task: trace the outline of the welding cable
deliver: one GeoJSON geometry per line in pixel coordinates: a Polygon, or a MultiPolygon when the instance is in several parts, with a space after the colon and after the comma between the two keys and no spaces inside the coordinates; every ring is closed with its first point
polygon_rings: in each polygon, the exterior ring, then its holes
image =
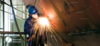
{"type": "MultiPolygon", "coordinates": [[[[17,29],[21,38],[25,41],[29,41],[33,39],[33,37],[29,38],[30,39],[25,39],[23,38],[18,25],[15,15],[12,3],[12,0],[10,0],[12,11],[14,17],[15,23],[17,27],[17,29]]],[[[33,36],[33,35],[32,34],[32,36],[33,36]]]]}

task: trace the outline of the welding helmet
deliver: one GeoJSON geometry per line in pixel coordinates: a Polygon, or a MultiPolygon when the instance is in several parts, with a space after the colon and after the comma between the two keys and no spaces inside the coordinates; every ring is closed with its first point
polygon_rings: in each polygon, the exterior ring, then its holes
{"type": "Polygon", "coordinates": [[[29,6],[28,9],[28,13],[31,14],[36,14],[38,12],[36,8],[33,6],[29,6]]]}

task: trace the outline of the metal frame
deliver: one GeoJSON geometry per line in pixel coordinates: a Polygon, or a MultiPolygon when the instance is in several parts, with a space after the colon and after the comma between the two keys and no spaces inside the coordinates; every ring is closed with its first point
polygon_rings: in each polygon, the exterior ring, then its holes
{"type": "MultiPolygon", "coordinates": [[[[26,15],[28,14],[24,12],[14,7],[13,6],[14,9],[26,15]]],[[[5,2],[1,0],[0,0],[1,4],[5,4],[10,7],[12,6],[10,5],[5,2]]],[[[24,20],[26,19],[23,19],[23,18],[16,15],[18,17],[24,20]]],[[[3,11],[8,13],[11,14],[13,14],[6,11],[3,11]]],[[[3,10],[0,9],[2,12],[3,10]]]]}
{"type": "MultiPolygon", "coordinates": [[[[8,32],[0,31],[0,34],[19,34],[19,32],[8,32]]],[[[26,34],[23,32],[21,32],[21,34],[26,34]]]]}
{"type": "MultiPolygon", "coordinates": [[[[5,38],[4,34],[19,34],[19,32],[8,32],[0,31],[0,34],[3,34],[2,38],[3,38],[2,42],[2,46],[4,46],[4,36],[5,38]]],[[[27,35],[28,34],[26,34],[23,32],[20,33],[25,35],[25,39],[27,35]]],[[[25,43],[25,46],[27,45],[25,43]]],[[[25,42],[26,43],[26,40],[25,42]]]]}
{"type": "Polygon", "coordinates": [[[0,29],[4,29],[2,28],[0,28],[0,29]]]}
{"type": "MultiPolygon", "coordinates": [[[[5,8],[5,4],[11,7],[11,5],[10,5],[3,1],[6,1],[4,0],[0,0],[2,4],[3,8],[2,6],[3,10],[2,9],[3,18],[3,28],[0,28],[1,29],[3,29],[3,31],[0,31],[0,34],[3,34],[2,37],[2,46],[4,46],[4,37],[6,36],[3,35],[7,34],[19,34],[19,32],[4,32],[5,30],[4,31],[5,23],[4,25],[5,21],[4,22],[5,18],[5,12],[6,12],[4,8],[5,8]]],[[[21,11],[16,8],[13,8],[16,10],[22,13],[27,14],[25,12],[21,11]]],[[[25,39],[26,37],[26,35],[28,35],[23,32],[21,32],[21,34],[25,34],[25,39]]],[[[25,43],[25,46],[27,45],[25,43]]],[[[9,14],[11,14],[10,12],[9,14]]],[[[0,8],[0,10],[1,10],[1,9],[0,8]]],[[[25,42],[26,43],[26,40],[25,42]]]]}
{"type": "MultiPolygon", "coordinates": [[[[5,9],[4,4],[3,2],[3,31],[4,33],[4,29],[5,23],[4,25],[5,21],[4,20],[5,18],[4,9],[5,11],[4,7],[5,9]]],[[[2,46],[4,46],[4,34],[3,32],[2,42],[2,46]]],[[[4,0],[3,1],[4,3],[4,0]]]]}
{"type": "MultiPolygon", "coordinates": [[[[14,9],[22,13],[27,14],[25,12],[21,11],[14,7],[14,9]]],[[[2,3],[7,5],[11,7],[12,6],[3,1],[1,1],[2,3]]]]}
{"type": "MultiPolygon", "coordinates": [[[[16,15],[17,17],[23,19],[21,20],[26,20],[24,19],[23,18],[16,15]]],[[[5,11],[4,10],[5,13],[12,14],[12,13],[5,11]]],[[[2,10],[0,9],[0,11],[4,11],[2,10]]]]}

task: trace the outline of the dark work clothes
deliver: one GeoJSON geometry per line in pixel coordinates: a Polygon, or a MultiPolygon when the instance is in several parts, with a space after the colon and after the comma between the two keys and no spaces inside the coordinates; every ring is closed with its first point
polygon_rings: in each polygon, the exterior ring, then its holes
{"type": "MultiPolygon", "coordinates": [[[[29,39],[32,35],[33,33],[34,35],[34,28],[33,23],[34,25],[34,20],[30,15],[26,20],[24,24],[24,33],[28,34],[30,36],[26,39],[29,39]]],[[[26,42],[28,43],[28,46],[37,46],[35,45],[39,46],[40,43],[40,46],[44,46],[44,42],[48,41],[47,40],[46,35],[45,33],[44,35],[42,35],[37,38],[37,34],[36,37],[36,38],[31,40],[31,41],[26,42]]]]}

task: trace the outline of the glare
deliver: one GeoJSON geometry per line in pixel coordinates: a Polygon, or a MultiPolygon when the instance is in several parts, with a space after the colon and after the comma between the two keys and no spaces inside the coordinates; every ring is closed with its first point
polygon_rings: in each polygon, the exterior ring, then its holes
{"type": "Polygon", "coordinates": [[[7,43],[10,43],[12,41],[11,37],[6,37],[6,39],[5,39],[7,43]]]}
{"type": "Polygon", "coordinates": [[[54,17],[53,14],[49,14],[49,17],[52,18],[54,17]]]}
{"type": "Polygon", "coordinates": [[[44,35],[45,32],[47,37],[49,40],[50,39],[50,35],[52,39],[52,36],[55,36],[56,34],[57,37],[53,37],[54,41],[55,39],[58,45],[58,38],[62,43],[62,40],[59,36],[55,31],[54,28],[55,28],[51,23],[51,22],[48,18],[44,17],[40,17],[35,20],[34,29],[34,35],[36,35],[37,31],[39,36],[44,35]],[[49,38],[48,38],[48,37],[49,37],[49,38]]]}
{"type": "Polygon", "coordinates": [[[40,25],[41,24],[43,26],[49,26],[49,22],[47,18],[43,17],[42,17],[38,19],[40,25]]]}

